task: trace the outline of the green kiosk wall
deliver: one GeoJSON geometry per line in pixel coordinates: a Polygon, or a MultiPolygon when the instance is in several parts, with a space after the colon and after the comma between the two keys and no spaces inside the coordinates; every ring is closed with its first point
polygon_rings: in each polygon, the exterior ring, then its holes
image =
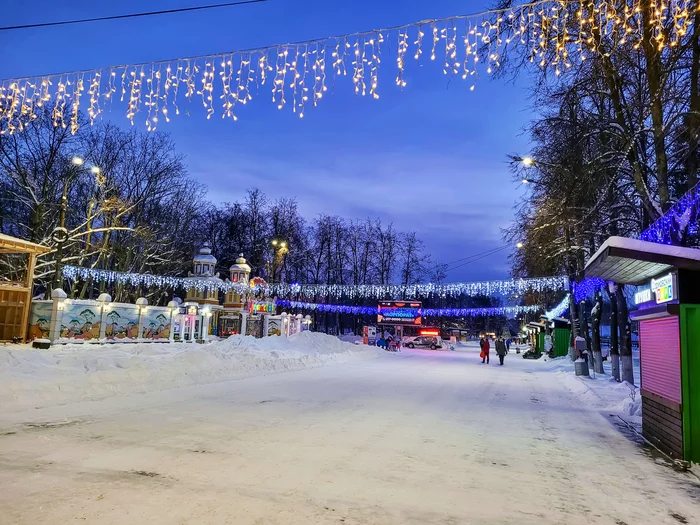
{"type": "Polygon", "coordinates": [[[566,328],[555,328],[553,332],[554,332],[554,348],[556,357],[560,357],[568,355],[569,350],[570,336],[570,330],[566,328]]]}
{"type": "Polygon", "coordinates": [[[681,368],[684,459],[694,463],[700,463],[700,305],[680,305],[681,352],[681,368]]]}
{"type": "Polygon", "coordinates": [[[537,334],[537,348],[540,352],[544,352],[545,346],[545,332],[541,332],[537,334]]]}

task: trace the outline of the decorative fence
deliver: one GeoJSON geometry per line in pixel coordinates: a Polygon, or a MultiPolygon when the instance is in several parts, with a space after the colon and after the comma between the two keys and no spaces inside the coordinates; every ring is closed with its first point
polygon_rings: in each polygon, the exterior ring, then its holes
{"type": "MultiPolygon", "coordinates": [[[[52,292],[52,300],[32,300],[29,318],[28,337],[29,341],[39,339],[48,340],[52,343],[169,342],[183,339],[183,334],[178,332],[177,327],[182,333],[184,317],[194,317],[182,314],[180,305],[172,300],[166,307],[150,306],[145,298],[137,299],[136,304],[114,303],[108,294],[103,294],[96,300],[77,300],[68,298],[63,290],[57,289],[52,292]]],[[[285,337],[310,328],[310,316],[281,314],[277,316],[266,314],[251,316],[246,312],[240,312],[240,332],[257,337],[279,335],[285,337]]],[[[209,335],[209,326],[212,314],[209,308],[205,306],[197,317],[204,326],[199,329],[197,338],[206,341],[209,335]]]]}
{"type": "Polygon", "coordinates": [[[53,343],[100,342],[168,342],[173,340],[171,328],[174,316],[178,314],[178,308],[172,305],[165,307],[149,306],[145,298],[138,299],[136,304],[114,303],[106,293],[97,300],[76,300],[67,298],[65,293],[60,289],[54,291],[52,300],[33,300],[31,306],[29,319],[28,340],[47,339],[53,343]]]}

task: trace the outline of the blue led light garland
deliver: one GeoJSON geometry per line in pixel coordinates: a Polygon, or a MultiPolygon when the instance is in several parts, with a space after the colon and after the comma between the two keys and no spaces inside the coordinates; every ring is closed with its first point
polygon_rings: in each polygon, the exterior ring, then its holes
{"type": "Polygon", "coordinates": [[[686,193],[673,207],[654,223],[641,233],[640,239],[646,241],[662,244],[675,245],[685,245],[684,237],[689,235],[694,237],[698,235],[700,224],[700,184],[686,193]]]}
{"type": "MultiPolygon", "coordinates": [[[[425,317],[456,317],[497,316],[512,316],[525,313],[535,313],[543,309],[539,306],[511,306],[507,307],[473,308],[422,309],[421,313],[425,317]]],[[[318,303],[313,303],[297,301],[279,300],[277,302],[278,306],[297,309],[336,313],[344,313],[358,315],[376,315],[378,311],[377,307],[353,306],[318,303]]]]}

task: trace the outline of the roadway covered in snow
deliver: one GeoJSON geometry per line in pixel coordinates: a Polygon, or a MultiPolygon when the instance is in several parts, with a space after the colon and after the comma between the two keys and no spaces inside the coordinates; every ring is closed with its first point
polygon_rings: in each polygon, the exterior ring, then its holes
{"type": "Polygon", "coordinates": [[[199,524],[519,524],[664,524],[695,523],[700,513],[700,486],[692,475],[675,472],[618,428],[613,419],[592,408],[551,363],[527,361],[511,352],[504,367],[481,364],[475,349],[455,352],[409,351],[297,371],[140,394],[29,409],[3,404],[0,413],[0,523],[199,524]]]}

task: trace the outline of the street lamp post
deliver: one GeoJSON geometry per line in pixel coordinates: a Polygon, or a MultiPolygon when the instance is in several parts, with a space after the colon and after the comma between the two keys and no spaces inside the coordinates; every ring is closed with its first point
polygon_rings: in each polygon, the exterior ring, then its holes
{"type": "MultiPolygon", "coordinates": [[[[75,155],[71,160],[71,165],[63,187],[59,215],[59,225],[52,233],[52,238],[57,244],[57,249],[55,263],[55,269],[52,289],[60,288],[62,283],[62,263],[64,252],[64,245],[68,238],[68,231],[65,226],[68,203],[68,190],[70,184],[80,172],[85,160],[75,155]]],[[[100,168],[93,165],[89,170],[98,177],[101,173],[100,168]]]]}
{"type": "MultiPolygon", "coordinates": [[[[279,240],[274,238],[271,243],[273,247],[272,268],[271,275],[273,284],[275,281],[276,272],[278,267],[278,258],[282,258],[288,251],[288,249],[286,241],[279,240]]],[[[280,280],[281,282],[281,275],[280,280]]]]}

